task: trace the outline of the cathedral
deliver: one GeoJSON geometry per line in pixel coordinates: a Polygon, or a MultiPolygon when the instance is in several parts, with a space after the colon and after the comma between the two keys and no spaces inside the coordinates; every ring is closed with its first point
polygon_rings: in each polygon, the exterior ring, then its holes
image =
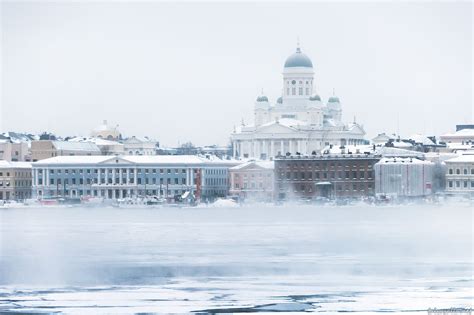
{"type": "Polygon", "coordinates": [[[293,154],[309,155],[315,152],[319,153],[323,148],[329,145],[337,146],[365,144],[364,138],[365,132],[362,126],[354,122],[348,124],[342,123],[342,110],[339,98],[334,95],[329,98],[325,105],[318,94],[313,94],[316,90],[314,79],[314,69],[311,59],[298,48],[295,53],[286,59],[283,70],[283,87],[282,96],[278,98],[275,104],[271,104],[267,96],[261,94],[256,100],[254,110],[255,121],[253,125],[243,124],[234,130],[231,136],[234,157],[247,158],[267,159],[278,155],[293,154]]]}

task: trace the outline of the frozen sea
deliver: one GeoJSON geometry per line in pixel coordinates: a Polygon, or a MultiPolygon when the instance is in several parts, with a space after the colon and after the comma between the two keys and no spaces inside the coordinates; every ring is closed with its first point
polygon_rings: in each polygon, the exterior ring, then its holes
{"type": "Polygon", "coordinates": [[[136,208],[21,208],[0,210],[0,314],[20,313],[75,314],[250,313],[295,312],[354,312],[362,314],[383,312],[425,314],[428,308],[472,307],[474,296],[474,235],[473,206],[466,204],[445,205],[361,206],[328,207],[295,205],[277,206],[254,205],[236,208],[164,208],[158,209],[136,208]]]}

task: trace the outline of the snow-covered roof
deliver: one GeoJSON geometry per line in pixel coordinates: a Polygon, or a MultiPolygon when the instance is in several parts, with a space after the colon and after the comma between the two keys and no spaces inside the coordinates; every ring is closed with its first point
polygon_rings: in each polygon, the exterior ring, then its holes
{"type": "Polygon", "coordinates": [[[322,150],[321,151],[322,154],[357,154],[374,153],[373,146],[371,145],[346,145],[344,146],[327,146],[322,150]]]}
{"type": "Polygon", "coordinates": [[[385,157],[407,157],[420,158],[424,158],[424,154],[423,152],[408,150],[398,148],[381,146],[383,147],[377,147],[376,150],[377,154],[379,154],[385,157]]]}
{"type": "Polygon", "coordinates": [[[225,160],[217,158],[209,158],[193,155],[154,155],[150,156],[138,155],[126,155],[124,156],[58,156],[34,162],[33,165],[52,165],[56,164],[65,165],[63,164],[70,165],[78,164],[85,165],[92,165],[106,162],[110,160],[112,164],[115,159],[123,160],[125,163],[140,164],[182,164],[203,165],[207,164],[220,165],[228,165],[232,166],[243,162],[236,160],[225,160]]]}
{"type": "Polygon", "coordinates": [[[403,141],[397,141],[399,140],[392,142],[393,146],[397,148],[410,148],[414,146],[411,143],[403,141]]]}
{"type": "Polygon", "coordinates": [[[0,160],[0,168],[22,168],[26,169],[30,168],[30,170],[32,166],[30,162],[13,162],[4,160],[0,160]]]}
{"type": "Polygon", "coordinates": [[[420,134],[414,134],[409,137],[408,136],[408,140],[412,140],[416,143],[424,145],[435,145],[435,144],[432,140],[425,136],[420,134]]]}
{"type": "Polygon", "coordinates": [[[109,146],[114,145],[123,146],[123,144],[116,141],[109,140],[100,138],[90,137],[76,137],[68,140],[70,142],[90,142],[95,144],[98,146],[109,146]]]}
{"type": "Polygon", "coordinates": [[[385,157],[380,160],[377,164],[419,164],[432,165],[433,163],[429,161],[417,159],[418,158],[409,158],[393,157],[391,158],[385,157]]]}
{"type": "Polygon", "coordinates": [[[255,165],[262,168],[272,170],[270,169],[274,169],[274,161],[249,161],[236,166],[235,166],[229,169],[234,170],[242,169],[244,168],[251,165],[255,165]]]}
{"type": "Polygon", "coordinates": [[[80,142],[60,141],[52,141],[52,142],[54,146],[57,150],[78,151],[92,152],[96,152],[100,153],[100,150],[95,143],[87,142],[80,142]]]}
{"type": "Polygon", "coordinates": [[[450,159],[446,160],[446,163],[474,163],[474,154],[464,154],[457,157],[450,159]]]}
{"type": "Polygon", "coordinates": [[[467,129],[462,129],[453,133],[449,133],[442,135],[441,134],[441,138],[446,137],[450,137],[454,138],[458,137],[461,138],[470,137],[474,137],[474,129],[466,128],[467,129]]]}

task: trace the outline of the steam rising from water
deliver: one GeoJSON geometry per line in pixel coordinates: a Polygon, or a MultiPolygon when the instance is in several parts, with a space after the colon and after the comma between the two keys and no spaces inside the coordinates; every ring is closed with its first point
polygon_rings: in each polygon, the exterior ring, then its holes
{"type": "Polygon", "coordinates": [[[271,296],[271,288],[285,287],[288,295],[300,293],[298,286],[311,284],[322,290],[336,287],[345,288],[355,285],[364,285],[366,289],[378,287],[398,287],[405,281],[415,281],[421,285],[432,286],[434,281],[443,288],[450,279],[456,279],[456,287],[472,286],[473,262],[473,223],[472,206],[460,205],[431,206],[425,205],[375,207],[371,206],[326,207],[308,206],[248,206],[240,208],[178,209],[141,209],[31,208],[0,211],[1,258],[0,263],[0,283],[9,295],[13,290],[38,286],[45,288],[74,287],[76,291],[86,287],[107,286],[162,287],[182,281],[193,283],[219,279],[233,289],[237,286],[255,284],[264,278],[267,283],[264,290],[271,296]]]}

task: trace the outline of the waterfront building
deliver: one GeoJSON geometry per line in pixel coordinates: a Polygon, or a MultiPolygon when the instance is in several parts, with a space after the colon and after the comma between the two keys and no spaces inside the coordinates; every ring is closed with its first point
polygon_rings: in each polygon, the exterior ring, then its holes
{"type": "Polygon", "coordinates": [[[22,200],[31,198],[32,190],[32,170],[31,163],[27,162],[12,162],[1,160],[0,163],[0,200],[22,200]]]}
{"type": "Polygon", "coordinates": [[[435,170],[435,164],[429,161],[425,161],[414,158],[383,158],[374,165],[375,175],[375,189],[376,195],[398,197],[420,197],[432,194],[433,190],[433,185],[435,170]]]}
{"type": "Polygon", "coordinates": [[[274,199],[273,193],[274,191],[274,161],[250,161],[233,167],[229,169],[230,181],[230,196],[237,196],[241,199],[245,200],[262,201],[270,201],[274,199]]]}
{"type": "Polygon", "coordinates": [[[299,153],[308,155],[314,151],[318,152],[324,147],[331,144],[336,146],[367,143],[364,139],[365,133],[363,127],[355,122],[347,124],[342,122],[342,108],[340,100],[337,96],[332,95],[325,104],[319,94],[314,94],[317,90],[316,83],[314,79],[314,70],[312,60],[298,48],[295,53],[288,57],[283,67],[283,87],[282,94],[273,105],[269,100],[268,97],[262,94],[256,100],[254,110],[254,124],[243,124],[235,129],[231,135],[234,157],[264,159],[288,153],[293,154],[299,153]]]}
{"type": "Polygon", "coordinates": [[[98,155],[102,154],[100,149],[95,143],[89,142],[60,141],[54,140],[36,140],[31,142],[31,154],[33,162],[53,157],[60,156],[79,156],[98,155]]]}
{"type": "Polygon", "coordinates": [[[296,155],[280,156],[275,158],[275,179],[276,183],[275,190],[276,198],[279,200],[298,198],[313,199],[317,197],[334,198],[351,198],[358,197],[373,196],[375,192],[375,182],[374,165],[380,160],[381,156],[369,154],[350,154],[338,155],[329,154],[325,155],[316,155],[306,156],[296,155]]]}
{"type": "Polygon", "coordinates": [[[133,137],[128,138],[123,141],[124,146],[125,154],[130,155],[156,155],[157,143],[156,141],[151,140],[146,137],[142,138],[133,136],[133,137]]]}
{"type": "Polygon", "coordinates": [[[470,145],[474,145],[474,125],[458,125],[455,132],[449,133],[444,134],[440,136],[441,141],[442,141],[448,144],[449,143],[453,143],[470,145]]]}
{"type": "Polygon", "coordinates": [[[449,159],[445,161],[446,165],[446,192],[449,193],[463,194],[474,195],[474,154],[472,151],[471,153],[467,153],[457,157],[449,159]]]}
{"type": "Polygon", "coordinates": [[[72,197],[92,196],[113,199],[131,197],[155,196],[167,198],[172,198],[188,192],[192,193],[202,200],[208,200],[227,195],[229,190],[228,175],[228,169],[241,162],[207,158],[198,156],[118,156],[114,157],[106,156],[63,156],[43,160],[33,163],[33,192],[36,198],[48,198],[61,196],[72,197]]]}
{"type": "Polygon", "coordinates": [[[97,138],[101,138],[103,139],[116,141],[121,139],[122,138],[117,126],[109,126],[107,120],[104,120],[102,124],[92,130],[91,135],[92,137],[97,138]]]}

